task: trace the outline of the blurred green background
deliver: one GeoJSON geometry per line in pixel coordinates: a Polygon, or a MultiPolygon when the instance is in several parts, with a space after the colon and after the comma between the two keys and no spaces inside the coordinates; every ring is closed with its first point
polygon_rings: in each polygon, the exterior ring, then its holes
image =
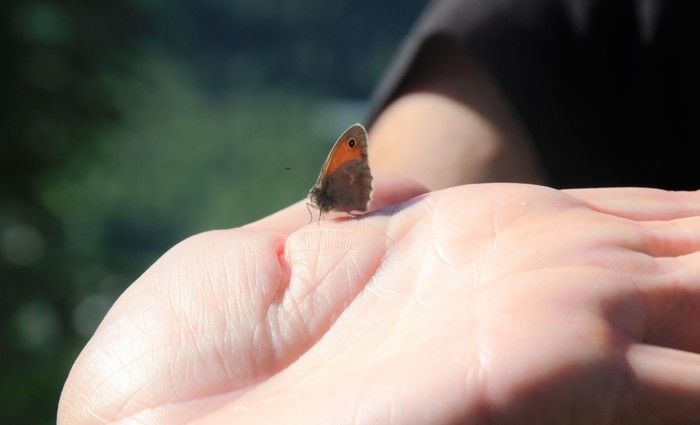
{"type": "Polygon", "coordinates": [[[4,0],[0,30],[0,252],[0,423],[54,423],[58,396],[72,362],[114,300],[154,260],[177,241],[203,230],[241,225],[304,197],[337,134],[351,123],[362,119],[370,92],[426,1],[412,0],[379,1],[373,0],[290,0],[274,2],[255,0],[208,0],[26,1],[4,0]],[[310,179],[307,183],[282,168],[291,167],[310,179]]]}

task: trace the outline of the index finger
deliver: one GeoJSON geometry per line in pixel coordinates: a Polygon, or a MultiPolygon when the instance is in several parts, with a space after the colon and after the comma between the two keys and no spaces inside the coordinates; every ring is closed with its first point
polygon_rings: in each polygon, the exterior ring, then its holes
{"type": "MultiPolygon", "coordinates": [[[[382,174],[375,177],[372,195],[368,208],[370,212],[411,199],[426,192],[427,188],[412,180],[402,176],[382,174]]],[[[307,205],[308,200],[302,200],[266,217],[245,226],[247,228],[262,229],[287,235],[310,223],[309,222],[309,213],[307,205]]]]}
{"type": "Polygon", "coordinates": [[[700,191],[669,191],[658,189],[629,187],[623,188],[568,189],[562,191],[580,200],[593,210],[606,214],[639,221],[670,220],[689,217],[700,216],[700,191]]]}

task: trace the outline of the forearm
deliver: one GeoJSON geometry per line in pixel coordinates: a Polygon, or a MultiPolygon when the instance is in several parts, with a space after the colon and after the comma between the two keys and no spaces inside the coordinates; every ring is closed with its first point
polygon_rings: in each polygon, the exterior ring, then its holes
{"type": "Polygon", "coordinates": [[[410,76],[401,86],[396,97],[380,114],[371,129],[370,160],[373,169],[407,175],[432,189],[438,189],[468,183],[500,181],[543,183],[544,178],[528,138],[496,86],[482,69],[455,46],[440,42],[418,58],[410,76]]]}

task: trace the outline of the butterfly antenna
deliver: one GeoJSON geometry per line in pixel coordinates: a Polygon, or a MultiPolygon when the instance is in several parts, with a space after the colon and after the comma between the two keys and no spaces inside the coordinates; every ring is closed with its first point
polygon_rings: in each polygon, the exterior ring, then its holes
{"type": "Polygon", "coordinates": [[[311,183],[308,177],[302,175],[295,170],[289,167],[284,167],[284,170],[288,171],[292,173],[296,176],[301,179],[307,183],[311,183]]]}

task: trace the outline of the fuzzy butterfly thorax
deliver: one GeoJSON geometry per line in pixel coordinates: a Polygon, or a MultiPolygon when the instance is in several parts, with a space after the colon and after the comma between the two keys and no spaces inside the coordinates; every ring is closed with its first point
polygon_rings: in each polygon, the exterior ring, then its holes
{"type": "Polygon", "coordinates": [[[327,158],[316,182],[309,192],[309,199],[322,213],[333,210],[342,212],[361,211],[366,212],[372,189],[372,178],[367,158],[367,132],[361,124],[354,124],[347,129],[336,142],[327,158]]]}

